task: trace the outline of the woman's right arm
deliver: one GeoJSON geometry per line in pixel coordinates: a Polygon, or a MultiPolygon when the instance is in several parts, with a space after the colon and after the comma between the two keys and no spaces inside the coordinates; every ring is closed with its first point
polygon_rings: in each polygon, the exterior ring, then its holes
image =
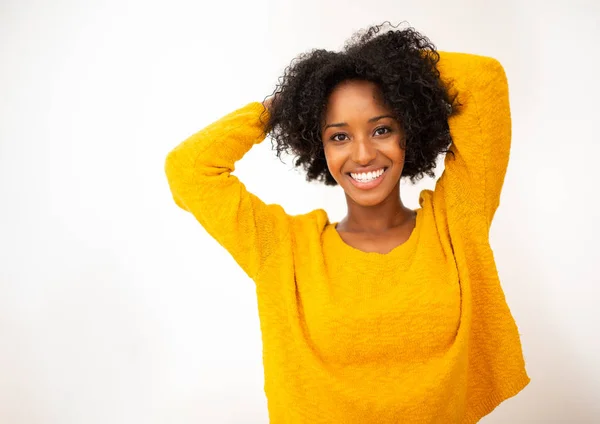
{"type": "MultiPolygon", "coordinates": [[[[234,165],[253,145],[262,142],[266,136],[264,127],[259,118],[269,104],[267,100],[264,105],[258,102],[251,103],[227,115],[188,138],[169,153],[166,160],[165,169],[172,194],[177,205],[193,214],[210,235],[224,247],[251,278],[256,277],[265,261],[278,248],[283,236],[289,234],[288,221],[289,217],[280,205],[267,205],[247,190],[237,177],[231,174],[234,170],[234,165]]],[[[268,111],[262,115],[265,122],[268,117],[268,111]]]]}

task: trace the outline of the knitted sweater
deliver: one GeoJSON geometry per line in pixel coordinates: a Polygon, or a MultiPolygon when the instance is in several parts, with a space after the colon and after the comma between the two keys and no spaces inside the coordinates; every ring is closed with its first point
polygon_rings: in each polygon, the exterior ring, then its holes
{"type": "Polygon", "coordinates": [[[264,109],[261,103],[251,103],[225,116],[184,141],[167,156],[166,171],[175,203],[193,214],[211,236],[220,243],[255,282],[262,335],[265,385],[270,420],[272,424],[291,423],[386,423],[475,423],[506,399],[518,393],[528,382],[517,328],[504,298],[488,237],[490,226],[499,201],[509,155],[511,132],[508,86],[503,68],[495,59],[467,54],[442,52],[438,68],[444,81],[451,82],[462,108],[449,121],[454,155],[446,155],[444,171],[433,190],[423,190],[420,194],[416,225],[409,239],[388,253],[363,252],[345,243],[323,209],[292,217],[278,204],[265,204],[231,174],[235,164],[252,146],[267,137],[259,116],[264,109]]]}

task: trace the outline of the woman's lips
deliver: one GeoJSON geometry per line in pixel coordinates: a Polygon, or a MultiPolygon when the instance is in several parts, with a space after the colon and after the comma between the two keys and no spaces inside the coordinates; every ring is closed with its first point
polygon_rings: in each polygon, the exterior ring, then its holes
{"type": "Polygon", "coordinates": [[[347,174],[347,176],[350,180],[354,186],[362,190],[369,190],[374,188],[378,186],[382,181],[386,175],[387,173],[388,168],[384,168],[384,172],[378,177],[374,179],[367,182],[363,182],[356,180],[349,174],[347,174]]]}

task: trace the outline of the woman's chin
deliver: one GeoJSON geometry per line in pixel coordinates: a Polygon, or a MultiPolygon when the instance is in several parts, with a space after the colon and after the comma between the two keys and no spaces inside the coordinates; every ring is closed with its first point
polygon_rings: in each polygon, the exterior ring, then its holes
{"type": "Polygon", "coordinates": [[[346,191],[346,196],[350,198],[357,205],[365,207],[369,207],[376,206],[384,201],[386,196],[381,191],[377,190],[372,192],[358,193],[350,191],[346,191]]]}

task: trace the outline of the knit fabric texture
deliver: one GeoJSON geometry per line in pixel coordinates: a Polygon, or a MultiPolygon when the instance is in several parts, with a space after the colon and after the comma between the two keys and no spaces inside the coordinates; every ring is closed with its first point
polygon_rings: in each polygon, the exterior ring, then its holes
{"type": "Polygon", "coordinates": [[[517,328],[506,302],[489,242],[489,229],[499,202],[509,157],[511,128],[508,86],[503,66],[494,58],[462,53],[440,52],[439,70],[444,81],[450,84],[462,107],[448,120],[453,142],[444,160],[445,168],[433,190],[421,190],[416,225],[409,239],[388,253],[364,252],[345,243],[322,208],[302,215],[290,215],[278,204],[266,204],[254,195],[232,174],[235,163],[255,144],[265,139],[265,129],[259,118],[265,107],[255,101],[221,118],[181,143],[167,157],[166,172],[175,203],[192,213],[209,234],[221,244],[255,283],[262,334],[265,387],[271,424],[292,423],[394,424],[399,423],[475,423],[506,399],[519,392],[529,383],[517,328]]]}

